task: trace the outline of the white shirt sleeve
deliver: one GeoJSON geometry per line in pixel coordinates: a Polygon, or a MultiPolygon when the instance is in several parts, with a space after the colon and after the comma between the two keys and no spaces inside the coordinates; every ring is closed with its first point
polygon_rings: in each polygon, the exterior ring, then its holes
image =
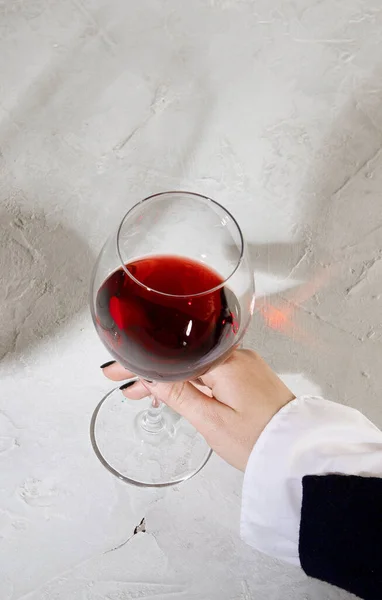
{"type": "Polygon", "coordinates": [[[260,436],[250,456],[244,477],[241,518],[241,538],[257,550],[291,563],[300,566],[298,550],[300,519],[302,499],[302,477],[307,475],[337,473],[341,474],[371,476],[382,476],[382,432],[357,410],[316,397],[304,396],[291,401],[274,416],[260,436]]]}

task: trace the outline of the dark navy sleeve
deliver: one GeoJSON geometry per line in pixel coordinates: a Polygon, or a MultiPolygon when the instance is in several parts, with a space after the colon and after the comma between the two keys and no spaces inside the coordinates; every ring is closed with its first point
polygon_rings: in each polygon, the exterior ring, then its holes
{"type": "Polygon", "coordinates": [[[324,581],[349,591],[365,600],[382,600],[382,479],[374,477],[366,477],[349,475],[332,474],[328,475],[306,475],[302,481],[303,490],[299,542],[299,553],[301,565],[307,575],[324,581]]]}

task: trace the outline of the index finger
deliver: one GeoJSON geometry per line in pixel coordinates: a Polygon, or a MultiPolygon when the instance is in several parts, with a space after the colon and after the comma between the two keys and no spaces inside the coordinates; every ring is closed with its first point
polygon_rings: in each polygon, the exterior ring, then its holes
{"type": "Polygon", "coordinates": [[[120,381],[125,380],[131,378],[136,375],[130,371],[126,369],[120,364],[115,361],[113,363],[109,364],[105,367],[101,368],[104,375],[108,378],[114,381],[120,381]]]}

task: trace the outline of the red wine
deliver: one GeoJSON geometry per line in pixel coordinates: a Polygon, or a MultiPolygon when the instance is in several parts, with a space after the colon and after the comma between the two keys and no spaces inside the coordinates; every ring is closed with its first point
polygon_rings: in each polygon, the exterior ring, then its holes
{"type": "Polygon", "coordinates": [[[153,256],[125,264],[131,276],[122,268],[112,273],[99,289],[96,300],[96,326],[102,341],[118,361],[138,375],[155,380],[183,380],[200,375],[225,354],[231,351],[238,332],[240,315],[239,302],[230,289],[224,286],[215,291],[207,292],[223,284],[222,278],[203,264],[190,259],[174,256],[153,256]]]}

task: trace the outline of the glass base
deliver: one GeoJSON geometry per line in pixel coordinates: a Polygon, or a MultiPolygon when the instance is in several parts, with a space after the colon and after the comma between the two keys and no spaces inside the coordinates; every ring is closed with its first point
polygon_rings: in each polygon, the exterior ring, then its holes
{"type": "Polygon", "coordinates": [[[101,400],[93,414],[90,427],[90,435],[93,448],[101,463],[112,473],[124,482],[143,487],[163,487],[177,484],[192,477],[204,467],[212,453],[206,442],[193,426],[166,406],[163,407],[161,425],[155,432],[147,431],[145,424],[151,403],[150,397],[136,402],[126,399],[117,387],[101,400]]]}

